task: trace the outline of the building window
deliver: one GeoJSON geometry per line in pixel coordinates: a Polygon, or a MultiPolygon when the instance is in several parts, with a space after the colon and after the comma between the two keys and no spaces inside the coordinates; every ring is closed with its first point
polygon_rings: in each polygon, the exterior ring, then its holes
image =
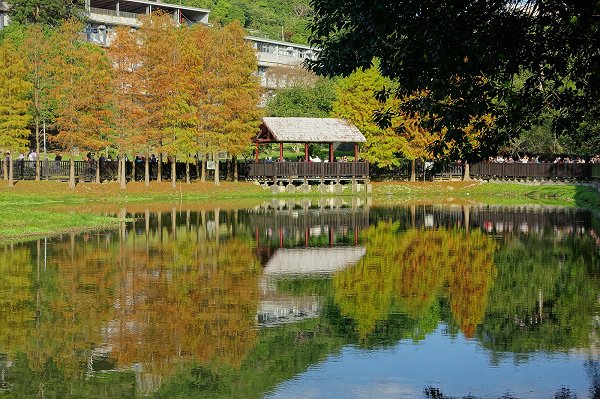
{"type": "Polygon", "coordinates": [[[256,47],[259,52],[266,53],[275,53],[276,51],[276,46],[272,44],[262,42],[258,42],[256,46],[256,47]]]}
{"type": "Polygon", "coordinates": [[[279,46],[278,49],[278,54],[283,56],[290,57],[294,57],[295,55],[295,50],[293,47],[289,47],[279,46]]]}
{"type": "Polygon", "coordinates": [[[257,75],[261,77],[266,76],[267,71],[267,67],[265,66],[258,66],[258,70],[257,75]]]}

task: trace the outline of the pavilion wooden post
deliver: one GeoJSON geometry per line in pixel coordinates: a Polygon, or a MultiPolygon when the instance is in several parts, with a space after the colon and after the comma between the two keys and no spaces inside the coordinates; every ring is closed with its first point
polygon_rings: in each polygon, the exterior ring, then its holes
{"type": "Polygon", "coordinates": [[[333,162],[333,143],[329,143],[329,162],[333,162]]]}
{"type": "Polygon", "coordinates": [[[259,144],[257,140],[256,142],[255,157],[255,161],[258,162],[259,160],[259,144]]]}
{"type": "Polygon", "coordinates": [[[305,145],[305,162],[308,162],[309,152],[309,147],[308,143],[304,143],[305,145]]]}
{"type": "Polygon", "coordinates": [[[282,161],[283,159],[283,142],[280,142],[279,145],[279,161],[282,161]]]}
{"type": "Polygon", "coordinates": [[[354,143],[354,161],[357,162],[358,160],[358,144],[356,143],[354,143]]]}

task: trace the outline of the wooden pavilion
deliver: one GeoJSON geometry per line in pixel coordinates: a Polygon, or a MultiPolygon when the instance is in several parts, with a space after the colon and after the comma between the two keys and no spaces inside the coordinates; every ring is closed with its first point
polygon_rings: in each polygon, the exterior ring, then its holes
{"type": "Polygon", "coordinates": [[[291,183],[295,181],[301,181],[305,182],[317,180],[321,182],[334,180],[338,182],[352,180],[367,180],[369,175],[369,163],[358,161],[358,143],[366,142],[365,136],[353,125],[342,119],[333,118],[271,117],[263,117],[260,131],[255,140],[256,145],[255,162],[250,165],[248,177],[263,182],[287,181],[291,183]],[[298,143],[304,145],[304,155],[303,160],[292,162],[286,161],[283,156],[283,147],[284,143],[298,143]],[[336,160],[334,153],[334,143],[354,143],[354,160],[350,162],[336,160]],[[261,144],[270,144],[279,143],[279,157],[276,161],[268,160],[261,162],[259,158],[259,149],[261,144]],[[309,147],[311,143],[328,144],[329,148],[328,158],[322,161],[319,159],[315,162],[309,155],[309,147]]]}

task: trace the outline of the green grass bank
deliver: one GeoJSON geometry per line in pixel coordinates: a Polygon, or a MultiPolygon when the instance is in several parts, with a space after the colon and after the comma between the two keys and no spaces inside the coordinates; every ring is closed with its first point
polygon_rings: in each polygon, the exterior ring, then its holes
{"type": "MultiPolygon", "coordinates": [[[[154,183],[148,188],[141,183],[132,183],[123,191],[116,183],[100,184],[80,184],[71,191],[64,182],[17,182],[14,188],[0,187],[0,240],[5,241],[52,234],[68,231],[77,231],[109,227],[118,223],[119,219],[114,216],[121,209],[127,209],[135,206],[168,203],[191,202],[206,206],[229,204],[240,206],[250,206],[258,202],[275,198],[298,198],[307,195],[283,193],[274,195],[269,191],[252,183],[239,183],[223,182],[218,188],[212,183],[178,184],[174,190],[169,183],[154,183]]],[[[592,186],[571,184],[535,185],[512,183],[446,182],[386,182],[373,184],[372,198],[375,205],[404,204],[418,202],[441,203],[451,202],[456,203],[519,205],[530,204],[577,207],[600,211],[600,192],[592,186]]],[[[309,196],[317,199],[321,195],[314,191],[309,196]]],[[[351,195],[350,190],[346,190],[343,195],[351,195]]]]}

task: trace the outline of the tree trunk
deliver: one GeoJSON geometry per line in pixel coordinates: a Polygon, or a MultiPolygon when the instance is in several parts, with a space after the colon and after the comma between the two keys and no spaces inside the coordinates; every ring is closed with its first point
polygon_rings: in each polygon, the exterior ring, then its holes
{"type": "Polygon", "coordinates": [[[468,162],[465,162],[464,167],[464,172],[463,181],[469,181],[471,180],[470,175],[470,166],[468,162]]]}
{"type": "Polygon", "coordinates": [[[162,182],[162,164],[163,160],[162,153],[159,153],[157,169],[157,181],[158,183],[162,182]]]}
{"type": "Polygon", "coordinates": [[[119,154],[117,157],[117,166],[118,164],[117,170],[117,174],[116,179],[117,183],[120,183],[121,181],[121,160],[122,156],[119,152],[119,154]]]}
{"type": "Polygon", "coordinates": [[[206,182],[206,155],[204,154],[202,154],[200,158],[199,156],[201,167],[201,182],[206,182]]]}
{"type": "Polygon", "coordinates": [[[187,157],[186,160],[186,183],[189,184],[191,183],[190,178],[190,166],[189,157],[187,157]]]}
{"type": "Polygon", "coordinates": [[[119,175],[120,188],[122,189],[126,189],[126,167],[125,158],[124,154],[122,154],[119,160],[119,164],[120,164],[119,170],[120,176],[119,175]]]}
{"type": "Polygon", "coordinates": [[[75,158],[73,149],[71,152],[69,167],[69,188],[75,188],[75,166],[74,161],[75,163],[74,156],[75,158]]]}
{"type": "Polygon", "coordinates": [[[99,156],[96,162],[96,173],[95,180],[98,185],[101,181],[100,180],[100,165],[101,165],[100,161],[100,157],[99,156]]]}
{"type": "Polygon", "coordinates": [[[12,156],[12,151],[10,154],[9,152],[8,169],[8,187],[13,187],[14,185],[14,178],[13,180],[14,172],[12,156]]]}
{"type": "Polygon", "coordinates": [[[196,180],[200,180],[201,168],[201,162],[200,155],[197,151],[196,156],[196,180]]]}
{"type": "Polygon", "coordinates": [[[410,180],[411,182],[415,182],[416,180],[416,161],[417,160],[413,159],[411,161],[411,175],[410,180]]]}
{"type": "Polygon", "coordinates": [[[144,182],[146,187],[149,187],[150,179],[150,174],[149,151],[147,151],[145,159],[144,179],[144,182]]]}
{"type": "Polygon", "coordinates": [[[232,156],[233,175],[233,181],[236,182],[238,181],[238,175],[239,175],[237,158],[236,156],[232,156]]]}
{"type": "MultiPolygon", "coordinates": [[[[35,139],[36,143],[35,176],[35,181],[39,181],[41,176],[40,163],[38,159],[40,156],[40,146],[39,137],[40,133],[39,124],[39,117],[40,116],[36,115],[35,126],[35,139]]],[[[36,92],[36,96],[37,98],[37,94],[36,92]]]]}
{"type": "Polygon", "coordinates": [[[171,182],[172,188],[176,188],[176,158],[177,157],[173,156],[171,166],[171,182]]]}
{"type": "Polygon", "coordinates": [[[215,152],[213,155],[214,165],[215,165],[214,172],[214,185],[216,186],[220,186],[220,182],[219,177],[220,179],[219,173],[219,169],[220,167],[218,159],[218,153],[215,152]]]}
{"type": "Polygon", "coordinates": [[[8,180],[8,176],[9,162],[8,162],[6,154],[3,154],[3,168],[2,166],[3,174],[3,180],[6,181],[8,180]]]}

